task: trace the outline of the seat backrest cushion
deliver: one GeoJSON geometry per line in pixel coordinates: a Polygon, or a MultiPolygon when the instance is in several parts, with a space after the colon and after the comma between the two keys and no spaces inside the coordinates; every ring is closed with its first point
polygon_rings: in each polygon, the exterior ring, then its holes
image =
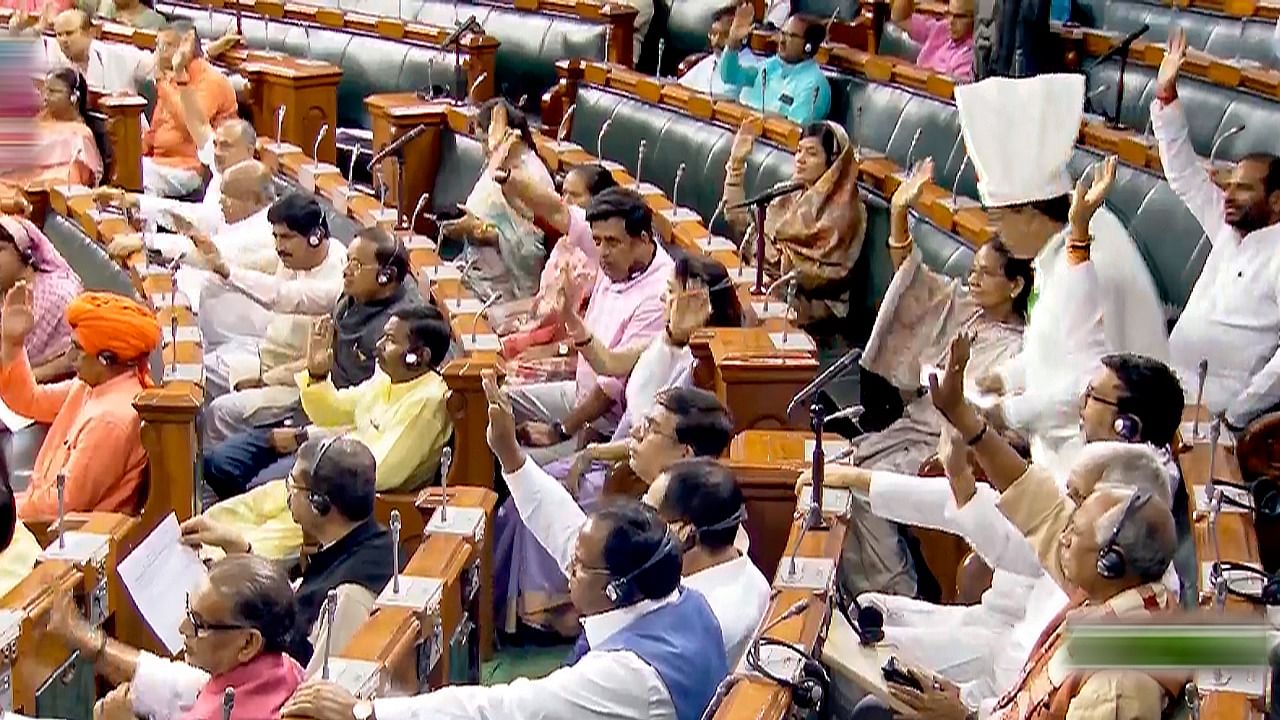
{"type": "Polygon", "coordinates": [[[1236,58],[1258,62],[1268,67],[1277,67],[1277,61],[1272,38],[1275,26],[1273,22],[1249,19],[1232,19],[1216,13],[1199,11],[1191,8],[1181,9],[1130,0],[1112,0],[1106,8],[1104,29],[1126,34],[1136,31],[1144,24],[1150,25],[1150,30],[1142,37],[1142,41],[1160,43],[1165,42],[1172,27],[1181,26],[1186,32],[1189,47],[1228,60],[1236,58]]]}

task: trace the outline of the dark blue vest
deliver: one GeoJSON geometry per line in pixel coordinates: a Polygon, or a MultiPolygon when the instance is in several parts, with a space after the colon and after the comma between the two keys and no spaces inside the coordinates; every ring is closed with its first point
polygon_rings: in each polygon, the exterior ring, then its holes
{"type": "Polygon", "coordinates": [[[657,672],[666,687],[674,706],[677,720],[698,720],[714,696],[717,687],[729,672],[721,628],[704,597],[694,589],[682,588],[680,598],[674,602],[643,615],[606,639],[599,647],[590,648],[583,633],[566,664],[573,665],[589,650],[626,650],[632,652],[657,672]]]}

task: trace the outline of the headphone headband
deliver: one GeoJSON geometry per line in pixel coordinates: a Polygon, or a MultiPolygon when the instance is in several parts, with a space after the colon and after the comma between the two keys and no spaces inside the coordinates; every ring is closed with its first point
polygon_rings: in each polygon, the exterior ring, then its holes
{"type": "Polygon", "coordinates": [[[637,576],[656,564],[668,555],[679,552],[675,539],[668,528],[664,528],[663,540],[653,554],[640,566],[622,577],[611,580],[605,588],[605,595],[612,603],[619,603],[630,594],[630,584],[637,576]]]}
{"type": "Polygon", "coordinates": [[[741,506],[729,517],[712,525],[704,526],[695,526],[695,530],[699,533],[708,532],[727,529],[739,524],[745,520],[747,515],[745,506],[741,506]]]}
{"type": "Polygon", "coordinates": [[[1114,580],[1122,578],[1127,570],[1127,560],[1123,549],[1116,544],[1119,535],[1125,524],[1133,514],[1150,500],[1150,496],[1141,490],[1134,492],[1128,499],[1114,528],[1105,543],[1099,549],[1096,565],[1097,573],[1105,579],[1114,580]]]}

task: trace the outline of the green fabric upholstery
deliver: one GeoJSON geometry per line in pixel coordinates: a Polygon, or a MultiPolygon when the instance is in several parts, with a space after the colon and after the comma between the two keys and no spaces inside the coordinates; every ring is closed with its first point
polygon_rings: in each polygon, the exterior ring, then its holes
{"type": "Polygon", "coordinates": [[[887,22],[877,48],[878,54],[891,56],[914,62],[920,51],[920,44],[910,38],[907,32],[891,22],[887,22]]]}
{"type": "Polygon", "coordinates": [[[679,63],[687,56],[709,50],[707,35],[711,25],[712,17],[719,9],[730,4],[727,0],[654,0],[654,12],[643,47],[638,68],[647,73],[654,73],[658,60],[658,39],[665,40],[662,71],[664,75],[674,75],[679,63]]]}
{"type": "MultiPolygon", "coordinates": [[[[1274,131],[1280,125],[1280,105],[1273,100],[1246,91],[1226,88],[1185,76],[1178,83],[1179,96],[1187,114],[1193,146],[1202,157],[1208,157],[1215,139],[1242,122],[1247,126],[1245,130],[1223,141],[1217,155],[1218,159],[1234,159],[1253,152],[1280,154],[1280,134],[1274,131]]],[[[1124,98],[1119,120],[1128,127],[1142,130],[1148,127],[1149,107],[1153,97],[1156,69],[1130,63],[1125,73],[1124,98]]],[[[1088,71],[1088,88],[1090,93],[1105,84],[1110,88],[1092,101],[1093,108],[1099,112],[1105,108],[1109,113],[1114,105],[1114,92],[1118,76],[1118,61],[1107,61],[1088,71]]]]}
{"type": "Polygon", "coordinates": [[[1108,30],[1126,34],[1136,30],[1146,23],[1152,28],[1141,40],[1148,42],[1165,42],[1173,25],[1179,25],[1186,31],[1189,47],[1207,52],[1221,59],[1238,58],[1258,62],[1268,67],[1275,67],[1280,63],[1274,53],[1272,39],[1275,23],[1253,19],[1242,21],[1219,14],[1189,8],[1176,11],[1171,7],[1134,1],[1113,0],[1107,5],[1103,27],[1108,30]]]}

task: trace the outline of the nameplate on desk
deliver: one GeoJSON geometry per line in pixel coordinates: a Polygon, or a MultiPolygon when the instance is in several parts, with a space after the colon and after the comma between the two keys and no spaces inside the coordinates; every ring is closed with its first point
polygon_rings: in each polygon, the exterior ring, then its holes
{"type": "Polygon", "coordinates": [[[375,601],[375,607],[391,607],[406,608],[419,611],[425,611],[429,608],[439,608],[444,582],[435,578],[401,575],[399,579],[399,593],[394,590],[394,581],[389,581],[375,601]]]}
{"type": "Polygon", "coordinates": [[[626,172],[626,168],[621,164],[614,161],[601,159],[599,164],[602,168],[610,172],[622,171],[626,172]]]}
{"type": "Polygon", "coordinates": [[[642,182],[631,186],[630,188],[642,196],[655,195],[663,195],[664,193],[662,189],[650,183],[642,182]]]}
{"type": "Polygon", "coordinates": [[[480,334],[473,336],[469,333],[465,333],[462,338],[463,346],[464,350],[468,351],[491,352],[496,352],[501,350],[501,340],[496,334],[480,334]]]}
{"type": "Polygon", "coordinates": [[[835,563],[833,559],[817,557],[797,557],[793,559],[788,555],[783,556],[779,563],[775,577],[775,587],[802,589],[817,591],[824,590],[830,587],[835,571],[835,563]]]}
{"type": "Polygon", "coordinates": [[[298,169],[298,180],[300,185],[308,192],[314,193],[317,180],[324,175],[341,175],[340,170],[336,166],[325,163],[308,163],[301,165],[298,169]]]}
{"type": "Polygon", "coordinates": [[[393,229],[397,225],[398,219],[398,211],[394,208],[380,208],[371,212],[369,216],[373,225],[381,227],[387,230],[393,229]]]}
{"type": "Polygon", "coordinates": [[[964,196],[954,195],[947,201],[947,205],[954,210],[973,208],[980,208],[981,204],[978,200],[964,196]]]}
{"type": "MultiPolygon", "coordinates": [[[[1225,494],[1220,508],[1223,513],[1249,513],[1253,503],[1251,495],[1246,489],[1217,485],[1217,489],[1225,494]]],[[[1210,511],[1210,501],[1207,495],[1207,485],[1196,485],[1194,489],[1196,508],[1197,512],[1206,513],[1210,511]]]]}
{"type": "Polygon", "coordinates": [[[201,364],[189,363],[181,363],[177,364],[166,364],[164,369],[163,380],[167,382],[172,381],[185,381],[199,383],[203,381],[203,367],[201,364]]]}
{"type": "Polygon", "coordinates": [[[789,333],[774,332],[769,335],[771,341],[775,348],[781,350],[789,350],[812,351],[816,349],[816,346],[810,337],[801,331],[797,330],[789,333]]]}
{"type": "MultiPolygon", "coordinates": [[[[733,242],[721,236],[707,236],[709,237],[699,238],[696,242],[699,248],[703,252],[708,253],[720,251],[727,251],[731,252],[736,251],[737,247],[733,242]]],[[[754,282],[755,271],[751,270],[749,281],[754,282]]]]}
{"type": "Polygon", "coordinates": [[[5,609],[0,611],[0,648],[4,648],[17,641],[20,634],[21,626],[25,614],[16,610],[5,609]]]}
{"type": "Polygon", "coordinates": [[[449,535],[460,535],[471,538],[478,543],[484,537],[485,513],[481,508],[447,506],[447,512],[442,512],[442,508],[437,506],[426,526],[425,533],[439,533],[449,535]]]}
{"type": "Polygon", "coordinates": [[[1202,692],[1232,693],[1255,697],[1264,697],[1268,676],[1268,669],[1264,667],[1254,668],[1233,668],[1218,670],[1201,670],[1195,674],[1195,685],[1202,692]]]}
{"type": "Polygon", "coordinates": [[[327,196],[334,207],[337,214],[344,215],[347,213],[349,200],[353,193],[348,186],[337,186],[330,191],[327,196]]]}
{"type": "Polygon", "coordinates": [[[445,301],[445,305],[448,311],[452,315],[471,315],[478,314],[483,307],[483,303],[475,298],[467,297],[465,298],[451,298],[445,301]]]}
{"type": "MultiPolygon", "coordinates": [[[[844,440],[824,440],[822,447],[824,454],[828,460],[832,457],[848,448],[850,443],[844,440]]],[[[804,441],[803,459],[807,462],[812,456],[815,446],[815,442],[812,438],[804,441]]]]}
{"type": "MultiPolygon", "coordinates": [[[[766,672],[776,677],[794,681],[800,678],[804,661],[802,657],[795,652],[781,646],[769,645],[763,645],[758,648],[757,660],[760,667],[766,672]]],[[[745,652],[737,668],[737,672],[747,674],[758,671],[756,668],[749,666],[745,652]]]]}
{"type": "Polygon", "coordinates": [[[415,250],[422,250],[437,251],[437,245],[435,241],[428,236],[420,234],[416,234],[400,233],[399,237],[405,248],[410,251],[415,250]]]}
{"type": "Polygon", "coordinates": [[[674,224],[682,222],[700,222],[703,218],[695,211],[686,207],[677,207],[661,210],[660,213],[669,223],[674,224]]]}
{"type": "Polygon", "coordinates": [[[190,307],[190,302],[186,295],[181,292],[172,293],[170,292],[151,293],[150,299],[153,307],[157,309],[166,308],[173,306],[184,307],[190,307]]]}
{"type": "MultiPolygon", "coordinates": [[[[1253,594],[1260,594],[1267,579],[1264,575],[1237,568],[1227,568],[1222,573],[1229,587],[1237,591],[1253,594]]],[[[1202,592],[1212,595],[1214,591],[1212,579],[1213,561],[1201,562],[1201,571],[1199,587],[1202,592]]]]}
{"type": "Polygon", "coordinates": [[[92,189],[83,185],[64,185],[53,188],[63,195],[65,199],[69,200],[83,196],[88,195],[92,193],[92,189]]]}
{"type": "Polygon", "coordinates": [[[277,156],[277,157],[288,154],[301,152],[301,148],[295,145],[288,143],[272,142],[264,145],[264,150],[277,156]]]}
{"type": "Polygon", "coordinates": [[[293,62],[298,65],[310,67],[324,67],[330,64],[324,61],[306,58],[297,58],[293,58],[293,62]]]}
{"type": "MultiPolygon", "coordinates": [[[[1180,427],[1180,433],[1184,442],[1190,444],[1210,444],[1211,421],[1202,420],[1198,425],[1198,434],[1196,423],[1189,421],[1183,422],[1180,427]]],[[[1219,436],[1219,447],[1235,447],[1235,438],[1232,433],[1223,428],[1219,436]]]]}
{"type": "MultiPolygon", "coordinates": [[[[824,486],[821,511],[825,514],[830,514],[845,517],[851,516],[852,511],[852,491],[848,488],[834,488],[824,486]]],[[[812,504],[812,487],[807,485],[801,488],[796,507],[798,511],[807,509],[812,504]]]]}
{"type": "Polygon", "coordinates": [[[94,563],[105,560],[108,551],[110,538],[106,535],[73,531],[69,531],[64,534],[61,544],[56,536],[49,546],[40,553],[39,557],[40,561],[53,560],[65,560],[80,564],[94,563]]]}
{"type": "MultiPolygon", "coordinates": [[[[193,325],[179,325],[177,328],[177,342],[199,342],[201,339],[201,334],[199,328],[193,325]]],[[[174,341],[173,332],[171,327],[166,326],[161,329],[164,337],[164,344],[168,344],[174,341]]]]}
{"type": "Polygon", "coordinates": [[[342,687],[357,697],[366,698],[372,695],[377,691],[380,680],[379,663],[353,659],[332,657],[329,661],[329,681],[342,687]]]}
{"type": "Polygon", "coordinates": [[[549,147],[556,153],[564,153],[574,151],[582,150],[581,146],[571,141],[563,140],[560,140],[548,143],[549,147]]]}
{"type": "Polygon", "coordinates": [[[779,300],[774,300],[767,303],[760,301],[752,302],[752,307],[757,318],[762,319],[785,318],[789,316],[790,311],[790,307],[786,302],[779,300]]]}
{"type": "Polygon", "coordinates": [[[756,270],[753,268],[744,265],[728,269],[728,274],[731,280],[735,285],[754,284],[756,280],[756,270]]]}
{"type": "Polygon", "coordinates": [[[441,263],[423,268],[421,272],[422,279],[431,282],[449,280],[456,280],[461,278],[461,271],[454,264],[447,262],[441,262],[441,263]]]}

